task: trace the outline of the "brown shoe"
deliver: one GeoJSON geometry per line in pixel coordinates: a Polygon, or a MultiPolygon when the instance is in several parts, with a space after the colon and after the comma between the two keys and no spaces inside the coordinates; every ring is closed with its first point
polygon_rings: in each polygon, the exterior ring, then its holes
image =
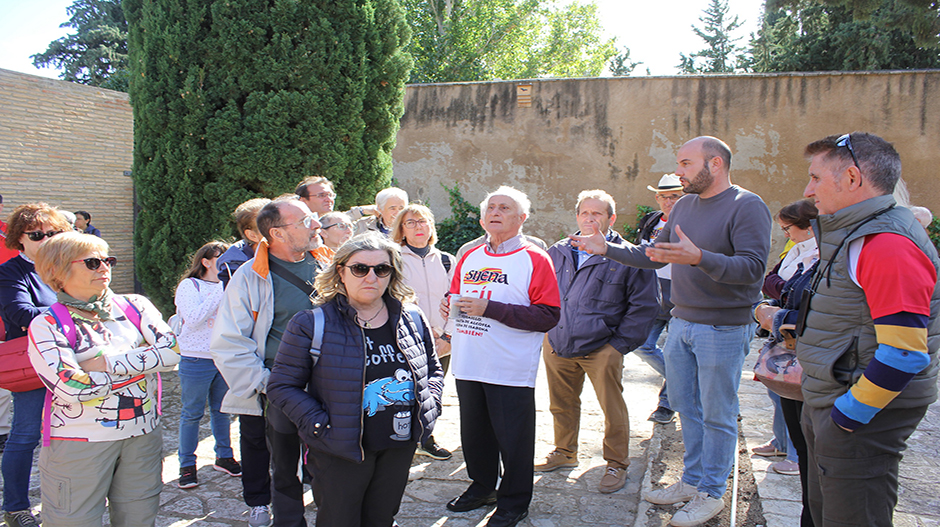
{"type": "Polygon", "coordinates": [[[615,492],[624,487],[627,477],[627,472],[626,468],[614,467],[608,465],[606,473],[602,478],[598,486],[599,492],[606,494],[615,492]]]}
{"type": "Polygon", "coordinates": [[[537,472],[548,472],[553,471],[559,468],[568,467],[576,467],[578,464],[577,456],[565,454],[557,449],[548,454],[545,462],[534,466],[534,470],[537,472]]]}

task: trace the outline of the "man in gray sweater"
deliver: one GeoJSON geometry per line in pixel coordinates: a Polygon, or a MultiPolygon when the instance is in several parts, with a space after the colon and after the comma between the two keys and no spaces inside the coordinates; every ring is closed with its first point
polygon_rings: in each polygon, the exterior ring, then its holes
{"type": "Polygon", "coordinates": [[[671,524],[678,527],[700,525],[723,510],[723,497],[736,450],[738,402],[737,395],[742,367],[755,328],[750,306],[758,300],[770,244],[771,214],[759,196],[730,183],[731,151],[725,143],[713,137],[698,137],[684,144],[677,153],[677,173],[686,195],[675,204],[668,223],[652,246],[608,243],[601,235],[572,236],[574,245],[627,265],[644,268],[659,268],[671,262],[673,311],[664,350],[670,406],[680,414],[685,449],[684,472],[679,483],[647,494],[646,500],[658,504],[673,504],[692,500],[674,515],[671,524]]]}

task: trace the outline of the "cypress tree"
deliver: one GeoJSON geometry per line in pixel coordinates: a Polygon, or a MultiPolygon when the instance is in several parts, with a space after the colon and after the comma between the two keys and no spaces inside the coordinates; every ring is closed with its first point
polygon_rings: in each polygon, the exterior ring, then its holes
{"type": "Polygon", "coordinates": [[[247,199],[290,192],[303,177],[319,174],[333,180],[338,193],[337,208],[371,202],[376,191],[388,185],[392,175],[391,154],[402,113],[404,85],[413,61],[403,49],[411,36],[399,0],[123,0],[129,26],[130,92],[135,124],[134,178],[140,210],[135,231],[137,274],[146,291],[161,309],[172,308],[172,296],[188,254],[210,239],[229,234],[228,220],[233,209],[247,199]]]}

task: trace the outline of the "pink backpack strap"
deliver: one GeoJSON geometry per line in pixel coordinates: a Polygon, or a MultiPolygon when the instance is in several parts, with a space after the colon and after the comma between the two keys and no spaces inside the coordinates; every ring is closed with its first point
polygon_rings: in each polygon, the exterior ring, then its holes
{"type": "MultiPolygon", "coordinates": [[[[125,315],[135,326],[141,332],[141,316],[139,310],[123,296],[115,295],[111,300],[125,315]]],[[[159,372],[156,373],[157,381],[157,413],[162,416],[162,378],[159,372]]]]}
{"type": "MultiPolygon", "coordinates": [[[[62,304],[57,302],[50,306],[50,310],[60,329],[65,335],[70,347],[74,348],[77,341],[76,328],[68,308],[62,304]]],[[[52,391],[47,389],[45,396],[44,404],[42,428],[42,445],[49,448],[51,441],[51,422],[52,400],[53,395],[52,391]]]]}

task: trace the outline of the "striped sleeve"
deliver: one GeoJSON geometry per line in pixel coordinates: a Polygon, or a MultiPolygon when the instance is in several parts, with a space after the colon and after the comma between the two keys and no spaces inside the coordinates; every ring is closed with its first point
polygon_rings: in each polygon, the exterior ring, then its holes
{"type": "Polygon", "coordinates": [[[928,257],[908,238],[894,234],[882,233],[867,237],[858,259],[856,274],[859,284],[863,288],[872,317],[878,345],[874,357],[859,380],[848,392],[837,399],[831,414],[834,421],[843,428],[853,430],[867,423],[902,391],[916,374],[928,366],[927,327],[930,311],[930,301],[937,279],[937,273],[928,257]]]}

